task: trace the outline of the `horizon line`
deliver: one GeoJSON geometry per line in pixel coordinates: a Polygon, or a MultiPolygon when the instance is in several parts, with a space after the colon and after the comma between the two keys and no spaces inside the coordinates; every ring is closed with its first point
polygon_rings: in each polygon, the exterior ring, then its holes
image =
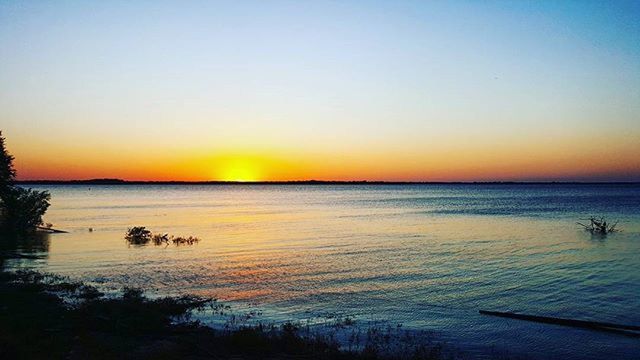
{"type": "Polygon", "coordinates": [[[431,181],[396,181],[374,180],[317,180],[313,179],[307,180],[241,181],[229,181],[217,180],[195,181],[165,180],[134,180],[112,179],[106,178],[104,179],[50,180],[43,179],[37,180],[16,180],[13,184],[20,185],[40,184],[43,185],[422,185],[445,185],[449,184],[453,185],[494,184],[513,184],[532,185],[555,184],[578,185],[578,184],[589,185],[631,185],[640,184],[638,181],[564,181],[560,180],[542,181],[431,181]]]}

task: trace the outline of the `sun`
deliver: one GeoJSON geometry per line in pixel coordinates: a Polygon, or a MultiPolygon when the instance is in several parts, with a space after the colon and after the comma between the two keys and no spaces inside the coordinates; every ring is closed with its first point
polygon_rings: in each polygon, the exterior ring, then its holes
{"type": "Polygon", "coordinates": [[[258,165],[251,161],[244,159],[235,159],[225,164],[221,164],[221,169],[219,178],[224,181],[247,182],[260,181],[260,170],[258,165]]]}

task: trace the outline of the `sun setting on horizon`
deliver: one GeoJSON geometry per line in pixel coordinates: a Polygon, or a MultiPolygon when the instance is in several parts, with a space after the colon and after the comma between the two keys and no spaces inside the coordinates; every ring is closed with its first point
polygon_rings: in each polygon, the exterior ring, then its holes
{"type": "Polygon", "coordinates": [[[259,181],[263,180],[261,171],[258,164],[248,159],[238,158],[228,159],[227,162],[219,165],[219,170],[214,171],[214,179],[223,181],[246,182],[259,181]]]}

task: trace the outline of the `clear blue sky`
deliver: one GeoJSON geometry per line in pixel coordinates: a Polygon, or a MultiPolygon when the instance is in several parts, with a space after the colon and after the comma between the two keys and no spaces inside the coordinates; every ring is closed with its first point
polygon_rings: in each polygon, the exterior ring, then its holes
{"type": "Polygon", "coordinates": [[[640,35],[640,1],[440,1],[436,2],[370,1],[136,1],[78,2],[0,1],[0,125],[19,161],[19,170],[24,178],[98,177],[207,179],[223,177],[217,168],[239,166],[261,168],[259,178],[355,178],[420,180],[579,179],[640,180],[640,35]],[[69,173],[55,173],[60,166],[69,169],[69,173]]]}

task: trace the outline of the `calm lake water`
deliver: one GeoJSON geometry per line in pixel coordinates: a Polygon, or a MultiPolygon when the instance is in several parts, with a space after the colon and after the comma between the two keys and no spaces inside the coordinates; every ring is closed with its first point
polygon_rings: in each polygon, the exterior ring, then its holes
{"type": "Polygon", "coordinates": [[[52,206],[45,219],[70,233],[51,236],[42,260],[15,260],[9,265],[33,267],[87,281],[106,287],[138,286],[159,294],[192,293],[216,297],[241,310],[260,310],[262,320],[275,321],[316,319],[335,315],[352,317],[360,327],[375,322],[401,323],[404,329],[433,331],[434,336],[475,357],[508,350],[510,354],[528,354],[533,358],[596,359],[628,359],[640,357],[640,339],[611,334],[479,315],[477,310],[482,309],[640,325],[640,185],[523,185],[243,186],[126,186],[37,186],[52,192],[52,206]],[[155,232],[199,236],[203,241],[192,247],[129,247],[122,238],[128,226],[143,225],[155,232]],[[622,231],[601,239],[579,229],[575,222],[593,214],[619,220],[622,231]]]}

